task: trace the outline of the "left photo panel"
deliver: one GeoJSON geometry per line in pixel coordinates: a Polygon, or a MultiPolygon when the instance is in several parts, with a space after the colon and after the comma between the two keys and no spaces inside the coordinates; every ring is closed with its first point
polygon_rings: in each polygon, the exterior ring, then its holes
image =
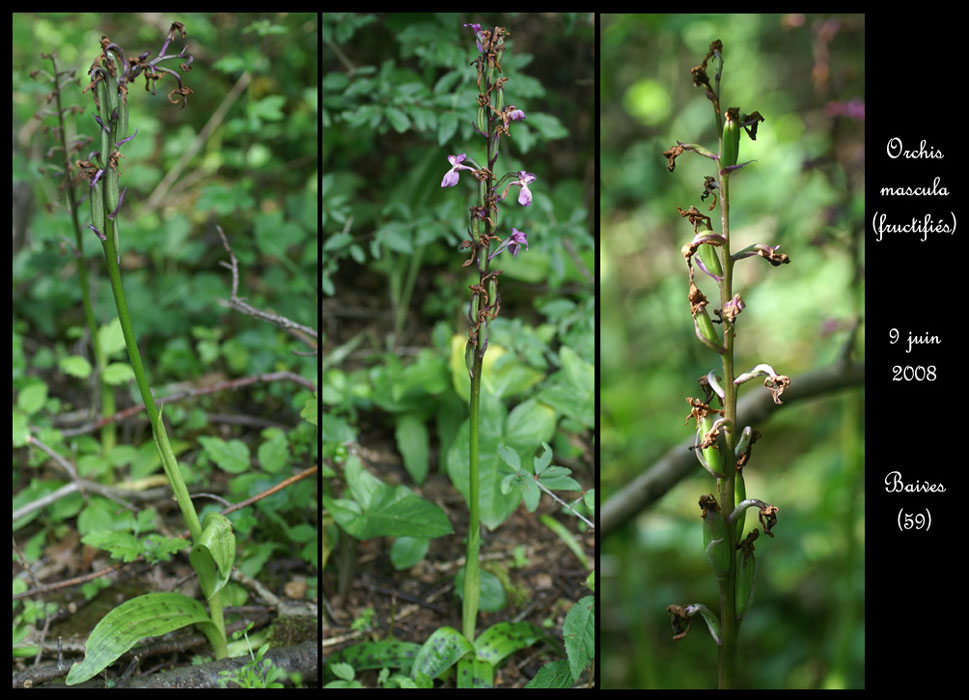
{"type": "Polygon", "coordinates": [[[324,687],[564,687],[595,688],[596,328],[596,105],[595,18],[593,13],[396,14],[324,13],[322,17],[322,474],[322,642],[324,687]]]}
{"type": "Polygon", "coordinates": [[[17,13],[12,15],[12,577],[13,687],[317,688],[319,680],[319,245],[318,227],[319,17],[316,13],[17,13]]]}

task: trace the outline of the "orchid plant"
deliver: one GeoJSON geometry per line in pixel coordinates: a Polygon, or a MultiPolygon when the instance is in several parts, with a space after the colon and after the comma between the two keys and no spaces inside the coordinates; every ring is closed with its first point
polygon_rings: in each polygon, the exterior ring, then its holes
{"type": "Polygon", "coordinates": [[[501,27],[483,31],[480,24],[464,24],[474,31],[478,53],[476,60],[478,95],[475,131],[486,139],[487,158],[483,167],[463,154],[447,156],[451,166],[442,180],[442,187],[457,186],[460,170],[469,170],[476,180],[477,200],[470,208],[469,238],[462,243],[462,249],[471,249],[471,256],[462,265],[466,267],[476,263],[479,280],[469,286],[472,296],[468,313],[469,325],[465,359],[471,382],[469,406],[470,420],[470,473],[469,506],[470,513],[463,595],[463,634],[469,642],[474,641],[480,582],[478,557],[480,548],[480,527],[478,517],[478,422],[482,365],[488,342],[489,327],[500,311],[499,269],[490,270],[490,262],[505,250],[517,257],[523,245],[528,250],[527,235],[515,228],[503,241],[497,233],[499,217],[498,202],[506,197],[512,185],[521,187],[518,204],[530,206],[531,192],[528,186],[536,177],[524,171],[506,174],[496,182],[494,170],[499,155],[502,137],[509,135],[509,122],[525,118],[524,111],[504,101],[504,86],[508,78],[501,75],[500,61],[505,48],[504,37],[509,33],[501,27]],[[492,250],[494,241],[499,244],[492,250]]]}
{"type": "Polygon", "coordinates": [[[719,650],[719,687],[735,688],[740,624],[752,601],[757,571],[754,544],[761,532],[755,528],[744,536],[746,511],[752,507],[758,511],[763,533],[773,538],[779,508],[761,500],[747,497],[743,472],[749,463],[752,446],[761,435],[749,426],[741,428],[737,423],[737,402],[739,386],[760,376],[777,404],[791,379],[776,373],[770,365],[762,363],[745,372],[738,371],[734,353],[738,318],[747,305],[733,287],[735,263],[750,257],[762,257],[775,267],[791,262],[777,247],[756,243],[732,253],[729,211],[731,177],[754,161],[738,162],[741,133],[746,133],[753,142],[763,117],[757,111],[742,115],[739,108],[721,109],[721,85],[724,63],[723,42],[714,40],[701,64],[691,70],[694,85],[703,89],[714,110],[720,149],[716,153],[698,144],[678,142],[664,153],[670,173],[675,169],[676,158],[689,151],[715,161],[717,177],[705,176],[700,201],[712,197],[711,211],[719,204],[721,232],[714,232],[712,219],[694,206],[677,210],[693,226],[692,239],[681,249],[689,270],[689,304],[697,339],[720,356],[722,377],[714,368],[698,380],[702,397],[687,397],[690,410],[686,420],[695,419],[697,427],[693,450],[702,467],[716,481],[717,493],[699,497],[706,556],[715,572],[720,594],[720,615],[700,603],[668,606],[675,641],[686,636],[697,614],[704,620],[719,650]],[[697,268],[715,281],[719,291],[720,308],[714,310],[715,321],[707,311],[708,301],[693,279],[697,268]],[[715,67],[712,83],[707,71],[711,61],[715,67]]]}
{"type": "Polygon", "coordinates": [[[490,324],[500,313],[501,299],[498,283],[501,269],[492,269],[491,262],[505,251],[514,257],[529,249],[526,233],[513,227],[504,237],[500,235],[499,203],[505,200],[513,187],[519,187],[517,204],[528,207],[532,201],[530,186],[537,176],[524,170],[507,173],[498,178],[495,173],[503,138],[510,135],[511,122],[525,119],[525,111],[505,101],[505,86],[510,78],[502,75],[501,62],[509,33],[503,26],[485,30],[478,22],[463,25],[473,31],[477,53],[475,60],[478,90],[474,131],[485,140],[485,157],[480,164],[465,153],[447,156],[450,165],[441,182],[442,188],[458,185],[461,171],[468,171],[475,180],[476,197],[469,209],[468,236],[460,248],[471,252],[462,267],[476,266],[478,280],[470,285],[471,297],[467,315],[469,323],[465,360],[470,379],[469,412],[469,481],[468,496],[469,516],[465,565],[462,572],[462,634],[447,626],[436,630],[421,649],[414,664],[414,673],[424,673],[433,678],[458,661],[458,687],[490,687],[495,664],[508,655],[545,637],[544,632],[529,623],[500,622],[476,637],[476,625],[481,587],[479,501],[479,413],[483,360],[487,349],[490,324]],[[451,649],[450,657],[439,652],[441,648],[451,649]]]}
{"type": "Polygon", "coordinates": [[[101,241],[119,319],[132,368],[149,417],[156,448],[192,539],[191,561],[208,604],[208,613],[197,600],[179,593],[150,593],[127,601],[112,610],[95,626],[86,643],[84,661],[73,664],[66,681],[69,686],[94,677],[146,636],[156,636],[193,624],[198,626],[210,642],[217,658],[228,655],[221,592],[229,579],[235,556],[235,539],[230,521],[219,513],[210,513],[200,522],[168,438],[160,410],[156,408],[135,335],[121,279],[120,257],[120,212],[127,188],[120,188],[121,148],[137,136],[137,128],[131,130],[128,119],[129,84],[143,76],[146,89],[153,93],[158,79],[171,75],[178,85],[168,93],[169,102],[183,106],[192,90],[183,84],[180,73],[161,64],[166,61],[181,60],[180,71],[190,70],[193,58],[184,46],[178,53],[168,53],[169,46],[177,37],[186,38],[185,26],[179,22],[173,23],[157,56],[150,60],[150,50],[134,56],[106,36],[101,37],[99,53],[89,71],[90,82],[84,91],[93,94],[100,149],[75,164],[77,172],[89,189],[91,222],[88,226],[101,241]]]}

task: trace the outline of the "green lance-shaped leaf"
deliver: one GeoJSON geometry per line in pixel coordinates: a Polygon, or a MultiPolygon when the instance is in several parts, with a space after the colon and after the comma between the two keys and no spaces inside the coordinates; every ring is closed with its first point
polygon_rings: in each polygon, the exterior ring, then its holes
{"type": "Polygon", "coordinates": [[[495,667],[503,660],[518,651],[533,645],[539,641],[545,640],[558,647],[557,642],[548,635],[546,631],[532,623],[520,621],[518,622],[499,622],[482,632],[474,642],[476,658],[481,661],[495,667]]]}
{"type": "Polygon", "coordinates": [[[466,654],[473,654],[475,650],[473,644],[454,628],[445,626],[435,630],[422,646],[418,652],[412,667],[411,676],[416,679],[418,673],[423,673],[431,678],[435,678],[459,661],[466,654]]]}
{"type": "Polygon", "coordinates": [[[363,642],[346,648],[326,658],[324,664],[324,679],[328,676],[331,667],[337,663],[348,663],[357,671],[386,668],[398,668],[409,674],[415,657],[421,646],[417,643],[394,641],[380,641],[376,642],[363,642]]]}
{"type": "Polygon", "coordinates": [[[221,590],[229,580],[235,557],[235,540],[231,522],[224,516],[218,513],[208,513],[203,521],[201,537],[194,544],[190,553],[190,560],[199,577],[199,583],[207,600],[221,590]]]}
{"type": "Polygon", "coordinates": [[[72,685],[86,681],[99,673],[144,638],[161,635],[196,623],[214,645],[213,636],[218,636],[219,632],[207,615],[202,605],[193,599],[179,593],[154,593],[137,597],[123,603],[109,612],[94,628],[85,645],[85,657],[82,662],[73,664],[66,679],[66,685],[72,685]]]}

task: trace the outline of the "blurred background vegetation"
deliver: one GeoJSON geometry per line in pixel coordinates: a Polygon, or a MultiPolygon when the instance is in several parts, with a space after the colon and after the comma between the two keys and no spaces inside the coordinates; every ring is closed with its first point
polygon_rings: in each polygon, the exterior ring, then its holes
{"type": "MultiPolygon", "coordinates": [[[[232,276],[220,263],[229,257],[214,227],[222,226],[239,261],[239,293],[252,305],[316,328],[318,307],[317,164],[318,125],[317,14],[19,13],[12,15],[13,209],[12,308],[15,506],[32,501],[64,484],[66,476],[40,450],[22,446],[28,430],[78,466],[80,476],[107,483],[161,472],[146,420],[120,421],[117,445],[109,449],[87,430],[68,437],[61,432],[98,419],[98,395],[78,279],[78,264],[89,267],[94,315],[109,359],[118,410],[141,403],[119,332],[101,244],[88,228],[90,208],[86,198],[79,206],[83,248],[77,257],[74,231],[61,184],[64,154],[54,148],[51,62],[40,55],[56,52],[59,70],[76,70],[77,81],[62,86],[63,106],[79,106],[67,119],[68,140],[85,135],[98,140],[91,93],[81,94],[104,34],[135,56],[148,49],[156,57],[174,20],[185,24],[187,38],[176,37],[167,52],[177,54],[184,44],[195,59],[190,71],[179,71],[180,59],[161,64],[183,73],[183,83],[194,90],[181,110],[166,97],[177,85],[166,73],[152,96],[141,79],[130,85],[130,123],[137,136],[122,148],[120,183],[128,188],[121,212],[121,270],[129,308],[153,392],[157,397],[251,375],[286,370],[317,384],[317,358],[286,330],[219,305],[230,296],[232,276]]],[[[282,480],[279,470],[310,467],[317,459],[316,429],[300,415],[314,394],[302,385],[277,380],[171,403],[164,411],[179,458],[191,464],[189,480],[238,501],[282,480]],[[274,444],[258,461],[236,460],[227,485],[212,454],[199,448],[197,437],[243,438],[255,459],[258,447],[274,444]]],[[[310,478],[258,505],[265,516],[258,527],[253,508],[233,514],[240,540],[239,563],[254,576],[275,550],[291,552],[295,541],[306,563],[316,564],[315,483],[310,478]]],[[[77,493],[14,523],[27,562],[35,562],[48,542],[69,537],[76,517],[94,506],[113,512],[99,496],[86,501],[77,493]]],[[[71,157],[84,160],[97,146],[88,146],[71,157]]]]}
{"type": "MultiPolygon", "coordinates": [[[[603,15],[601,22],[601,258],[601,500],[603,504],[674,446],[694,436],[684,397],[697,395],[696,378],[721,365],[718,356],[697,341],[689,314],[687,269],[679,250],[693,232],[674,207],[707,209],[710,199],[700,202],[704,175],[714,175],[712,161],[687,152],[671,175],[662,153],[678,140],[718,148],[712,105],[692,84],[689,69],[702,61],[712,40],[723,40],[725,61],[721,104],[764,115],[755,143],[742,136],[739,161],[757,160],[731,178],[731,233],[734,251],[753,243],[780,244],[793,263],[775,268],[756,258],[737,265],[734,286],[748,304],[738,324],[737,357],[741,371],[763,361],[792,378],[839,361],[864,308],[862,243],[864,203],[864,20],[863,16],[743,15],[603,15]]],[[[858,389],[782,408],[765,424],[746,471],[747,494],[780,506],[776,539],[757,541],[759,575],[754,602],[741,627],[739,683],[756,688],[864,686],[864,601],[863,396],[858,389]]],[[[698,497],[716,488],[698,464],[694,473],[622,527],[604,534],[601,567],[601,682],[604,687],[716,687],[717,650],[701,622],[675,644],[665,606],[700,601],[720,613],[715,578],[702,553],[698,497]]],[[[708,278],[697,274],[697,282],[710,299],[718,299],[708,278]]],[[[764,391],[755,380],[740,392],[764,391]]]]}

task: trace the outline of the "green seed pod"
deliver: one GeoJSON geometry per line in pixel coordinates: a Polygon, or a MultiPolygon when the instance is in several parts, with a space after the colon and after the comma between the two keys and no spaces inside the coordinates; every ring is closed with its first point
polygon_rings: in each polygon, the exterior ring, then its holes
{"type": "Polygon", "coordinates": [[[484,106],[479,105],[477,112],[477,119],[476,123],[477,127],[481,132],[486,134],[488,133],[487,120],[486,110],[484,106]]]}
{"type": "Polygon", "coordinates": [[[472,324],[476,324],[479,310],[479,305],[480,299],[479,295],[475,293],[472,297],[469,314],[470,320],[472,324]]]}
{"type": "Polygon", "coordinates": [[[489,167],[492,167],[497,157],[499,149],[499,142],[500,140],[497,135],[489,135],[488,152],[489,167]]]}
{"type": "Polygon", "coordinates": [[[109,100],[108,93],[108,83],[104,73],[97,72],[98,79],[95,88],[98,107],[99,109],[99,115],[102,119],[102,121],[106,121],[110,112],[108,109],[109,100]]]}
{"type": "Polygon", "coordinates": [[[757,563],[753,552],[742,548],[737,551],[737,584],[735,602],[736,617],[741,618],[752,603],[757,571],[757,563]]]}
{"type": "Polygon", "coordinates": [[[694,319],[695,327],[698,338],[717,352],[723,353],[724,349],[717,335],[710,318],[705,308],[694,314],[694,319]]]}
{"type": "Polygon", "coordinates": [[[470,376],[473,378],[474,356],[474,348],[470,340],[466,345],[466,352],[465,354],[466,366],[470,376]]]}
{"type": "Polygon", "coordinates": [[[105,217],[104,213],[103,192],[103,182],[100,178],[97,183],[90,189],[90,197],[92,225],[103,234],[105,217]]]}
{"type": "Polygon", "coordinates": [[[120,223],[117,217],[112,221],[113,225],[113,241],[116,257],[116,261],[120,266],[120,223]]]}
{"type": "MultiPolygon", "coordinates": [[[[724,273],[716,247],[712,244],[701,244],[696,251],[698,255],[708,271],[720,278],[724,277],[724,273]]],[[[714,233],[711,231],[700,231],[699,236],[708,233],[714,233]]]]}
{"type": "Polygon", "coordinates": [[[120,102],[120,110],[118,130],[118,142],[128,136],[129,121],[128,106],[127,95],[122,95],[120,102]]]}
{"type": "Polygon", "coordinates": [[[105,203],[109,212],[114,212],[118,206],[120,193],[119,189],[117,168],[112,166],[110,162],[105,170],[103,177],[105,181],[105,203]]]}
{"type": "MultiPolygon", "coordinates": [[[[745,484],[742,471],[738,471],[735,478],[734,484],[735,498],[734,502],[736,506],[746,499],[746,495],[745,484]]],[[[736,518],[734,525],[735,529],[735,534],[738,539],[742,536],[745,524],[746,512],[745,508],[736,518]]]]}
{"type": "Polygon", "coordinates": [[[741,433],[735,446],[735,456],[739,458],[741,456],[746,452],[748,446],[749,446],[752,435],[752,430],[751,426],[746,426],[741,433]]]}
{"type": "MultiPolygon", "coordinates": [[[[703,449],[703,457],[708,467],[715,473],[720,476],[724,476],[723,463],[722,457],[719,450],[714,447],[708,447],[703,449]]],[[[701,432],[701,439],[713,429],[713,418],[709,415],[705,415],[700,419],[699,428],[701,432]]]]}
{"type": "Polygon", "coordinates": [[[727,535],[726,524],[712,495],[701,497],[700,505],[703,510],[703,537],[705,553],[718,578],[722,578],[728,575],[731,557],[733,556],[727,535]]]}
{"type": "Polygon", "coordinates": [[[495,276],[489,277],[487,290],[488,294],[488,302],[490,306],[494,306],[497,298],[497,277],[495,276]]]}
{"type": "Polygon", "coordinates": [[[504,105],[504,99],[503,88],[499,88],[497,92],[497,99],[496,108],[499,113],[502,112],[504,105]]]}
{"type": "Polygon", "coordinates": [[[723,130],[723,135],[722,152],[720,162],[721,169],[735,165],[738,159],[740,134],[741,128],[739,124],[739,108],[729,108],[726,113],[726,118],[723,130]]]}

